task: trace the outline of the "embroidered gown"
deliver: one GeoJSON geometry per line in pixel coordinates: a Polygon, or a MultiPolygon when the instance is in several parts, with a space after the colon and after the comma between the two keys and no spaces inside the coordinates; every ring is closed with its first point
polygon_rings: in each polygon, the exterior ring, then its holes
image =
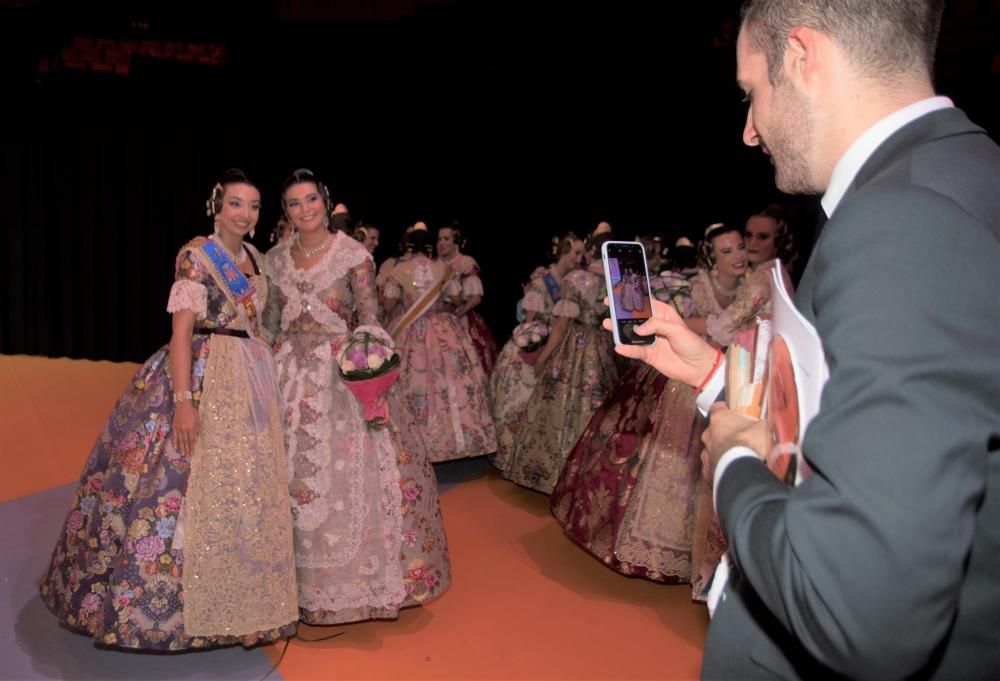
{"type": "MultiPolygon", "coordinates": [[[[160,349],[137,371],[112,412],[87,461],[40,590],[44,602],[68,628],[92,636],[98,645],[157,651],[199,649],[238,643],[249,646],[293,634],[297,617],[291,521],[277,383],[271,349],[262,339],[257,319],[228,291],[223,274],[204,249],[212,241],[197,237],[180,250],[167,311],[189,309],[196,313],[190,384],[199,418],[199,432],[191,458],[175,450],[169,438],[174,414],[168,345],[160,349]],[[203,332],[215,329],[249,332],[249,338],[203,332]]],[[[264,273],[249,277],[254,310],[262,310],[268,293],[264,273]]],[[[263,256],[247,245],[256,270],[261,270],[263,256]]]]}
{"type": "MultiPolygon", "coordinates": [[[[616,390],[595,413],[568,458],[551,497],[551,511],[571,539],[615,571],[661,582],[688,582],[691,578],[691,554],[695,515],[695,500],[699,488],[702,418],[696,408],[693,388],[668,379],[654,368],[642,362],[633,366],[616,390]]],[[[684,318],[695,312],[688,282],[682,275],[650,276],[651,293],[660,301],[672,304],[684,318]]]]}
{"type": "Polygon", "coordinates": [[[569,274],[563,279],[561,299],[553,307],[553,317],[564,317],[570,320],[563,339],[544,363],[541,375],[524,409],[525,416],[508,462],[503,472],[504,477],[516,483],[547,494],[551,493],[566,459],[594,413],[616,386],[619,376],[614,357],[611,335],[601,328],[602,319],[607,309],[603,302],[606,293],[603,277],[581,268],[569,274]]]}
{"type": "MultiPolygon", "coordinates": [[[[400,609],[428,602],[447,590],[451,577],[446,539],[439,508],[436,481],[419,434],[402,425],[371,432],[365,423],[361,406],[340,377],[335,355],[354,330],[366,330],[387,340],[388,336],[378,325],[374,262],[362,244],[340,231],[317,264],[306,270],[295,268],[288,241],[277,245],[267,254],[277,292],[280,323],[275,345],[291,479],[289,488],[294,521],[300,619],[313,625],[396,618],[400,609]]],[[[391,422],[398,425],[405,414],[398,383],[388,393],[391,422]]]]}
{"type": "MultiPolygon", "coordinates": [[[[503,472],[508,466],[511,452],[525,421],[525,407],[536,385],[535,368],[525,362],[513,338],[510,338],[504,346],[498,358],[494,372],[490,375],[489,388],[490,401],[497,434],[497,452],[490,462],[503,472]]],[[[532,280],[524,296],[522,306],[528,316],[534,321],[540,321],[551,327],[553,309],[560,291],[553,274],[545,275],[552,278],[553,286],[551,292],[542,277],[532,280]]]]}
{"type": "MultiPolygon", "coordinates": [[[[401,355],[400,389],[406,406],[407,426],[422,434],[432,463],[493,453],[496,449],[496,435],[487,400],[487,380],[471,340],[459,321],[451,311],[454,307],[445,298],[455,299],[461,294],[458,282],[453,279],[447,283],[440,297],[411,323],[395,333],[397,346],[401,355]]],[[[397,306],[409,310],[440,282],[446,271],[446,265],[415,253],[407,260],[398,262],[387,274],[385,297],[399,299],[397,306]]],[[[404,311],[393,318],[407,318],[404,311]]]]}
{"type": "MultiPolygon", "coordinates": [[[[484,318],[477,310],[473,309],[458,318],[471,339],[486,375],[490,376],[497,361],[497,344],[494,336],[484,318]]],[[[453,301],[456,307],[462,302],[475,295],[482,297],[485,291],[479,275],[480,271],[478,264],[472,257],[456,252],[453,257],[444,261],[454,269],[461,284],[461,296],[453,301]]]]}

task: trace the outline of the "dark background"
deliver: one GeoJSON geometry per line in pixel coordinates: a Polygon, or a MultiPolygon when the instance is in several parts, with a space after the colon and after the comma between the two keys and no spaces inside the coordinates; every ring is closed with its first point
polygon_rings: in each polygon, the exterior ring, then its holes
{"type": "MultiPolygon", "coordinates": [[[[0,352],[141,361],[170,336],[165,308],[176,250],[191,237],[211,231],[203,204],[222,169],[241,166],[259,183],[265,204],[254,242],[263,250],[279,212],[280,182],[296,167],[312,168],[356,217],[383,228],[377,261],[394,254],[397,237],[406,226],[422,219],[434,229],[445,220],[459,219],[481,266],[487,293],[481,309],[501,341],[509,334],[522,279],[546,258],[550,236],[571,229],[583,235],[604,219],[624,238],[649,232],[696,238],[713,221],[741,221],[775,198],[786,202],[801,243],[808,243],[817,200],[777,194],[768,160],[740,142],[746,109],[734,84],[736,2],[601,2],[588,6],[557,0],[260,0],[215,2],[0,0],[0,71],[5,119],[0,204],[0,352]],[[214,42],[227,48],[223,64],[212,66],[133,57],[128,77],[58,67],[58,54],[78,36],[214,42]]],[[[938,87],[996,137],[999,130],[998,0],[951,2],[943,26],[937,69],[938,87]]]]}

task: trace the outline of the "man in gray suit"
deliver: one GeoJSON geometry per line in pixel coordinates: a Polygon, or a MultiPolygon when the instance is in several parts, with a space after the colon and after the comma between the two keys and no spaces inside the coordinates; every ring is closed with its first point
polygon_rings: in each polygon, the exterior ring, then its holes
{"type": "MultiPolygon", "coordinates": [[[[778,187],[786,192],[821,193],[826,222],[800,284],[796,305],[820,333],[830,371],[819,412],[808,428],[802,450],[813,472],[799,487],[788,488],[758,458],[770,447],[762,424],[713,404],[703,458],[729,548],[731,574],[709,627],[702,672],[705,679],[999,679],[1000,667],[1000,149],[945,98],[934,96],[930,75],[943,5],[939,0],[747,0],[737,46],[737,79],[750,104],[743,140],[772,156],[778,187]]],[[[619,353],[647,361],[674,378],[703,388],[698,402],[718,396],[725,371],[714,366],[716,354],[666,306],[658,306],[655,319],[636,330],[659,335],[656,346],[620,346],[619,353]]]]}

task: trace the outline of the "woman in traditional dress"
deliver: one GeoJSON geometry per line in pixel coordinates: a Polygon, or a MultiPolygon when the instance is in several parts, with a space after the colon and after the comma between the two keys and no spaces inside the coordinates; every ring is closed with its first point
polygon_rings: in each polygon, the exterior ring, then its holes
{"type": "MultiPolygon", "coordinates": [[[[512,337],[505,345],[500,354],[494,372],[490,375],[489,394],[497,435],[497,451],[491,462],[501,470],[506,470],[511,451],[524,423],[524,408],[534,389],[537,381],[533,365],[526,362],[512,337]]],[[[556,261],[549,270],[540,276],[531,280],[523,300],[523,308],[526,314],[525,321],[540,321],[551,328],[553,308],[561,297],[561,283],[568,274],[579,268],[584,252],[584,241],[570,231],[556,242],[554,255],[556,261]]]]}
{"type": "MultiPolygon", "coordinates": [[[[355,332],[367,332],[391,345],[389,335],[378,325],[374,263],[369,252],[346,232],[329,230],[331,201],[326,187],[307,169],[296,170],[284,183],[282,204],[297,233],[294,239],[279,244],[267,254],[277,292],[278,329],[275,345],[291,474],[290,493],[294,522],[300,620],[322,625],[398,617],[399,609],[425,603],[440,595],[450,584],[450,565],[438,501],[436,481],[419,436],[402,426],[372,431],[366,424],[361,406],[340,377],[336,356],[355,332]]],[[[391,421],[399,423],[405,413],[395,386],[388,391],[391,421]]]]}
{"type": "Polygon", "coordinates": [[[565,461],[593,414],[617,385],[619,376],[613,353],[611,337],[600,327],[607,308],[604,301],[607,295],[600,255],[601,244],[613,237],[609,232],[591,239],[587,248],[590,265],[567,274],[561,284],[561,298],[553,307],[553,322],[549,338],[534,367],[539,379],[524,409],[524,418],[503,473],[504,477],[518,484],[547,494],[551,493],[565,461]]]}
{"type": "Polygon", "coordinates": [[[380,231],[376,226],[360,222],[353,227],[351,234],[354,238],[366,248],[373,257],[376,250],[380,243],[380,231]]]}
{"type": "MultiPolygon", "coordinates": [[[[693,528],[695,495],[699,473],[701,418],[695,407],[693,391],[687,386],[673,382],[648,365],[640,364],[631,367],[614,393],[598,409],[568,457],[551,497],[551,510],[570,538],[615,571],[661,582],[688,582],[691,575],[691,536],[693,528]]],[[[667,272],[650,276],[650,287],[656,300],[673,305],[683,318],[694,314],[689,282],[683,275],[667,272]]]]}
{"type": "MultiPolygon", "coordinates": [[[[710,226],[702,246],[702,259],[704,267],[694,276],[692,293],[700,319],[687,320],[691,328],[707,335],[709,340],[721,348],[737,342],[752,352],[753,330],[757,319],[770,315],[771,273],[774,267],[781,267],[782,280],[790,296],[795,294],[785,263],[794,263],[796,255],[780,206],[772,205],[748,219],[744,233],[751,233],[752,248],[741,246],[735,228],[717,224],[710,226]],[[741,273],[739,263],[746,259],[746,266],[741,273]]],[[[693,560],[698,571],[691,580],[696,600],[706,600],[709,583],[726,545],[714,508],[710,484],[703,479],[699,481],[693,542],[693,560]]]]}
{"type": "MultiPolygon", "coordinates": [[[[700,248],[702,266],[692,278],[692,294],[698,313],[685,321],[689,327],[706,337],[721,349],[738,340],[743,342],[749,351],[753,350],[750,333],[758,316],[767,312],[770,300],[769,265],[754,272],[751,268],[741,229],[737,226],[714,222],[707,230],[700,248]]],[[[767,262],[773,261],[773,255],[767,262]]]]}
{"type": "Polygon", "coordinates": [[[375,281],[380,311],[379,314],[384,328],[389,328],[393,323],[405,310],[394,302],[386,306],[385,287],[389,280],[389,274],[396,264],[408,260],[410,255],[406,250],[407,234],[416,229],[427,231],[426,223],[418,221],[413,225],[407,227],[397,246],[398,255],[388,258],[378,267],[375,281]]]}
{"type": "MultiPolygon", "coordinates": [[[[695,392],[688,386],[669,379],[647,365],[636,369],[594,417],[569,458],[552,498],[552,510],[569,537],[617,572],[663,582],[691,582],[695,600],[705,600],[707,583],[725,547],[701,473],[700,456],[703,419],[695,407],[695,392]]],[[[681,274],[650,278],[655,297],[664,303],[666,293],[682,317],[689,319],[715,317],[712,328],[733,329],[712,342],[730,342],[738,329],[752,328],[757,315],[766,310],[766,283],[746,281],[748,259],[737,229],[714,224],[706,234],[705,269],[692,288],[681,274]]]]}
{"type": "Polygon", "coordinates": [[[454,302],[462,296],[461,282],[453,276],[453,270],[443,262],[430,260],[431,238],[428,230],[413,228],[404,237],[405,259],[401,258],[387,274],[385,287],[386,309],[395,321],[388,327],[401,355],[400,388],[405,402],[407,425],[422,434],[432,463],[493,453],[496,449],[495,428],[488,408],[487,379],[469,335],[453,312],[454,302]]]}
{"type": "Polygon", "coordinates": [[[461,295],[453,301],[453,312],[460,321],[471,339],[487,376],[491,374],[497,359],[497,344],[493,334],[483,317],[476,309],[481,302],[484,292],[483,285],[479,275],[480,271],[478,263],[471,257],[460,252],[464,245],[461,232],[456,224],[452,223],[441,227],[438,231],[436,246],[438,259],[450,266],[461,283],[461,295]]]}
{"type": "Polygon", "coordinates": [[[621,308],[627,311],[632,311],[634,306],[633,298],[634,294],[633,277],[631,271],[626,269],[622,274],[619,285],[619,297],[621,308]]]}
{"type": "Polygon", "coordinates": [[[215,234],[193,239],[180,250],[167,308],[174,318],[170,344],[156,352],[137,372],[116,405],[85,466],[41,589],[42,599],[68,628],[92,636],[98,645],[140,650],[173,651],[237,644],[249,646],[291,635],[298,620],[287,471],[274,362],[259,321],[268,294],[263,257],[242,238],[253,230],[259,216],[260,193],[241,171],[229,170],[213,191],[207,207],[215,219],[215,234]]]}
{"type": "Polygon", "coordinates": [[[743,233],[750,267],[753,272],[769,275],[771,269],[780,259],[782,280],[790,295],[794,295],[794,288],[789,272],[796,262],[798,254],[785,217],[784,209],[779,204],[770,204],[761,211],[749,217],[746,222],[743,233]]]}

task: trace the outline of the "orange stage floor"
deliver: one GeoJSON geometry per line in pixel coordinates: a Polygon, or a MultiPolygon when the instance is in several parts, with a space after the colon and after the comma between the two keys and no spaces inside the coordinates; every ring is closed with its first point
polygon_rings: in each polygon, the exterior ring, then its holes
{"type": "MultiPolygon", "coordinates": [[[[697,679],[708,618],[704,607],[690,602],[690,587],[659,585],[613,573],[569,541],[547,511],[548,497],[516,487],[486,470],[476,478],[460,483],[442,494],[442,504],[455,575],[451,589],[426,607],[405,611],[397,621],[364,623],[331,628],[301,627],[299,636],[313,639],[345,631],[336,639],[311,644],[293,639],[272,679],[291,681],[335,679],[697,679]]],[[[74,481],[93,442],[136,365],[0,355],[0,449],[7,474],[0,477],[0,503],[74,481]]],[[[280,655],[283,644],[263,648],[273,662],[280,655]]]]}

